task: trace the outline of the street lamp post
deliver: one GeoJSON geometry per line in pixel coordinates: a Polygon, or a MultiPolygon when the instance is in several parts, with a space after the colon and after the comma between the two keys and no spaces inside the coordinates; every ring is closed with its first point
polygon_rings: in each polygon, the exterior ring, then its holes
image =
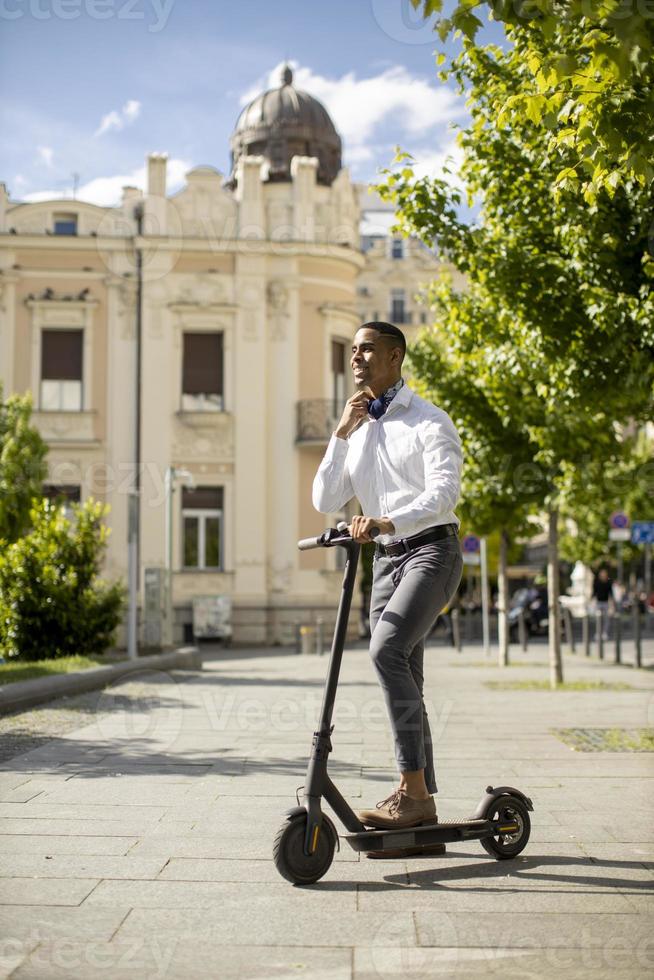
{"type": "Polygon", "coordinates": [[[164,480],[165,500],[165,517],[164,540],[166,573],[165,592],[164,646],[173,646],[173,628],[172,617],[173,613],[172,590],[173,556],[173,508],[174,484],[176,479],[184,480],[185,485],[195,488],[195,482],[191,473],[185,469],[169,466],[166,471],[164,480]]]}

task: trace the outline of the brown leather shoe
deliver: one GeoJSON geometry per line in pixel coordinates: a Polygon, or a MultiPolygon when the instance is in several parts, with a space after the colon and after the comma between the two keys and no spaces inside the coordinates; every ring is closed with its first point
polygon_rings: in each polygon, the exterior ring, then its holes
{"type": "Polygon", "coordinates": [[[437,816],[435,802],[431,796],[423,800],[409,797],[404,790],[398,789],[391,794],[388,798],[376,804],[376,810],[363,810],[358,812],[358,816],[362,823],[368,826],[384,829],[398,829],[412,827],[424,823],[437,823],[437,816]]]}
{"type": "Polygon", "coordinates": [[[414,857],[419,857],[442,856],[446,854],[446,846],[443,842],[421,846],[415,846],[404,848],[390,848],[383,850],[377,850],[366,852],[367,857],[373,859],[394,859],[414,857]]]}

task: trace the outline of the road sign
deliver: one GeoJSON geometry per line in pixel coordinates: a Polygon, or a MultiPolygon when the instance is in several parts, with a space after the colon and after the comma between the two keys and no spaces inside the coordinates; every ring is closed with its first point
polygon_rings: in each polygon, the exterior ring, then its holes
{"type": "Polygon", "coordinates": [[[467,566],[480,566],[481,562],[481,557],[479,553],[475,553],[463,552],[462,559],[463,557],[463,564],[467,566]]]}
{"type": "Polygon", "coordinates": [[[609,531],[609,540],[616,542],[629,542],[631,539],[631,530],[628,528],[618,528],[612,527],[609,531]]]}
{"type": "Polygon", "coordinates": [[[462,541],[462,549],[465,554],[477,554],[480,549],[480,538],[472,534],[466,534],[462,541]]]}
{"type": "Polygon", "coordinates": [[[631,528],[631,542],[634,544],[654,544],[654,521],[635,521],[631,528]]]}
{"type": "Polygon", "coordinates": [[[620,529],[629,528],[630,520],[627,514],[621,511],[616,511],[611,514],[610,521],[610,527],[616,529],[620,529]]]}

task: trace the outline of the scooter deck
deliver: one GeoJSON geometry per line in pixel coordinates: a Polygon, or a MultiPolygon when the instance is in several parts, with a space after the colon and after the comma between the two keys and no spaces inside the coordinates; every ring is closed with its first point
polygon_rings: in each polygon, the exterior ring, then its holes
{"type": "MultiPolygon", "coordinates": [[[[472,818],[460,821],[445,821],[434,823],[424,823],[411,828],[392,830],[377,828],[356,833],[343,835],[348,844],[356,851],[360,851],[423,847],[433,844],[449,843],[469,839],[475,839],[493,835],[499,831],[496,821],[472,818]]],[[[508,822],[503,822],[500,826],[509,828],[508,822]]]]}

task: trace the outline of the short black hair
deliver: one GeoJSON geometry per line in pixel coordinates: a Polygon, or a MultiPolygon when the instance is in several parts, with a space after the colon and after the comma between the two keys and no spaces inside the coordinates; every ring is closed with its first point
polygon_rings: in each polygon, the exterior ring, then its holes
{"type": "Polygon", "coordinates": [[[369,329],[374,330],[380,334],[392,338],[397,342],[397,346],[401,349],[403,358],[406,353],[406,340],[404,335],[398,327],[388,322],[382,321],[371,321],[361,325],[358,329],[369,329]]]}

